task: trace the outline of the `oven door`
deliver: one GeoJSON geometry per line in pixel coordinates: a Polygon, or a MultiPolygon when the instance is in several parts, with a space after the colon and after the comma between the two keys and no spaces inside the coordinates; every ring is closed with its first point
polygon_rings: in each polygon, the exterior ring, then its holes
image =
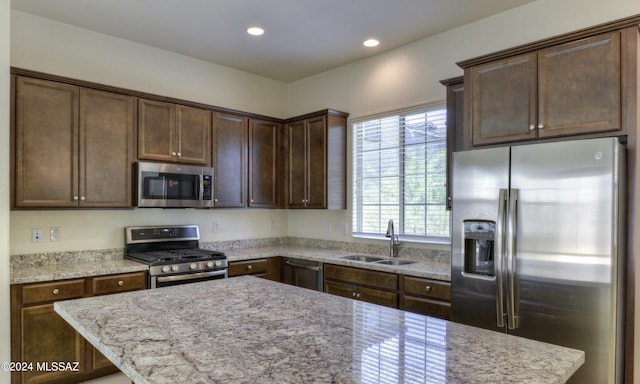
{"type": "Polygon", "coordinates": [[[160,276],[150,276],[150,289],[156,288],[204,281],[220,279],[223,279],[227,277],[227,269],[220,270],[199,272],[184,274],[180,274],[160,276]]]}

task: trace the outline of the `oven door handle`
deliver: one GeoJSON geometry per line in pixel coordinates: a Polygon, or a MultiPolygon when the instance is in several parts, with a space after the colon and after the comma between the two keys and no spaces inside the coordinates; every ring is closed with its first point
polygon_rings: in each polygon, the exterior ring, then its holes
{"type": "Polygon", "coordinates": [[[157,282],[159,283],[181,281],[209,277],[226,275],[227,273],[226,269],[224,270],[214,271],[185,274],[169,276],[161,276],[157,277],[157,282]]]}
{"type": "Polygon", "coordinates": [[[289,260],[288,260],[284,263],[291,266],[297,268],[305,269],[313,271],[321,271],[322,269],[322,267],[306,265],[296,263],[289,260]]]}

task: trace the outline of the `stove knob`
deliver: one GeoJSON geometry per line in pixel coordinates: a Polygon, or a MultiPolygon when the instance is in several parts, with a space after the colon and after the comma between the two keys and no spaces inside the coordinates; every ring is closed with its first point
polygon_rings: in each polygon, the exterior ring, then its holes
{"type": "Polygon", "coordinates": [[[192,263],[189,265],[189,269],[192,270],[198,269],[196,268],[198,267],[196,263],[192,263]]]}
{"type": "Polygon", "coordinates": [[[172,267],[171,265],[171,270],[175,272],[177,272],[179,270],[179,266],[177,265],[173,265],[172,267]]]}
{"type": "Polygon", "coordinates": [[[215,266],[218,267],[219,267],[223,264],[222,263],[220,260],[216,260],[215,262],[215,266]]]}
{"type": "Polygon", "coordinates": [[[161,269],[162,272],[166,273],[170,271],[170,267],[168,266],[163,266],[161,269]]]}
{"type": "Polygon", "coordinates": [[[206,263],[206,267],[209,268],[210,268],[214,267],[214,263],[213,261],[209,261],[206,263]]]}

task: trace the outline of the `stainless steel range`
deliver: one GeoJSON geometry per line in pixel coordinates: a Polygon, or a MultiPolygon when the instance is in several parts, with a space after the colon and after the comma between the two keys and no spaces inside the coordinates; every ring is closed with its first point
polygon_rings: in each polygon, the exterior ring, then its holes
{"type": "Polygon", "coordinates": [[[149,265],[148,288],[155,288],[201,281],[226,278],[228,265],[226,256],[221,252],[203,249],[199,248],[199,227],[195,225],[178,225],[174,226],[138,226],[125,228],[125,258],[149,265]]]}

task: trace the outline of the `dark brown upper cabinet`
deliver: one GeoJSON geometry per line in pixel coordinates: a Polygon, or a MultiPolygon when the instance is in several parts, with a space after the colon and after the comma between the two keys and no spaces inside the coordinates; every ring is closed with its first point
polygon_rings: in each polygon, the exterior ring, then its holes
{"type": "Polygon", "coordinates": [[[209,165],[211,156],[211,144],[210,140],[211,124],[211,111],[204,109],[147,99],[138,99],[138,159],[147,160],[193,164],[209,165]]]}
{"type": "Polygon", "coordinates": [[[557,44],[547,42],[532,44],[535,50],[519,47],[509,56],[494,54],[500,58],[491,61],[476,60],[458,64],[465,68],[465,114],[466,134],[469,138],[467,147],[590,134],[609,134],[624,130],[623,112],[624,98],[631,93],[625,86],[625,79],[632,77],[629,49],[636,49],[630,41],[637,41],[637,28],[629,28],[592,35],[582,32],[583,37],[571,41],[568,36],[551,41],[557,44]]]}
{"type": "Polygon", "coordinates": [[[108,207],[119,208],[132,206],[131,182],[132,146],[135,123],[135,98],[121,94],[90,89],[52,81],[15,76],[15,126],[13,134],[15,143],[14,207],[21,208],[108,207]]]}
{"type": "Polygon", "coordinates": [[[279,182],[280,178],[279,175],[281,170],[280,163],[280,145],[281,125],[275,122],[256,119],[249,119],[248,172],[248,206],[256,208],[281,208],[281,203],[279,182]]]}
{"type": "Polygon", "coordinates": [[[212,157],[212,165],[214,169],[214,207],[226,208],[247,206],[248,150],[248,117],[226,113],[216,112],[213,114],[212,157]]]}
{"type": "Polygon", "coordinates": [[[287,155],[286,170],[286,208],[346,209],[346,119],[349,114],[331,110],[326,110],[288,120],[286,127],[286,151],[287,155]]]}

